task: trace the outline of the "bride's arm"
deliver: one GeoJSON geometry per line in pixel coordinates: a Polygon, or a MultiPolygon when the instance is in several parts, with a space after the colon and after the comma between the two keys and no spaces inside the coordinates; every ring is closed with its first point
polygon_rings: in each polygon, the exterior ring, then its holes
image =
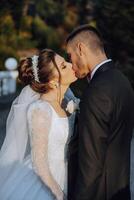
{"type": "Polygon", "coordinates": [[[54,179],[50,171],[48,161],[48,138],[52,120],[52,115],[51,110],[45,110],[37,109],[32,112],[32,135],[31,139],[32,147],[32,152],[33,166],[35,170],[35,171],[44,183],[44,184],[48,186],[52,192],[56,197],[56,199],[61,200],[63,200],[64,196],[63,198],[64,195],[60,187],[54,179]]]}

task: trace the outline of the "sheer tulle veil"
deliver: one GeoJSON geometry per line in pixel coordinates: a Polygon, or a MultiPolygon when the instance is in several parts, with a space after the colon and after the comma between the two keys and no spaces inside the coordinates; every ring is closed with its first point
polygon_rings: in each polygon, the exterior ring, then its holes
{"type": "MultiPolygon", "coordinates": [[[[40,98],[40,94],[33,91],[29,86],[25,86],[18,97],[14,101],[12,105],[7,119],[6,130],[6,136],[4,142],[0,151],[0,199],[6,200],[11,199],[16,200],[21,199],[36,200],[34,199],[42,200],[44,199],[51,200],[55,199],[51,191],[51,183],[48,190],[48,188],[49,178],[46,177],[46,184],[41,181],[41,177],[38,176],[38,172],[34,167],[33,158],[31,153],[32,145],[36,145],[36,144],[32,143],[32,134],[30,134],[32,129],[32,125],[28,113],[32,110],[29,110],[32,103],[36,102],[31,109],[36,108],[38,109],[40,105],[40,101],[38,102],[40,98]],[[29,144],[31,140],[31,145],[29,144]]],[[[54,120],[53,129],[53,135],[54,134],[51,138],[57,134],[61,130],[62,131],[63,127],[68,128],[62,132],[66,135],[64,141],[64,134],[58,135],[59,139],[57,140],[57,144],[54,148],[53,144],[55,144],[55,140],[49,141],[50,149],[53,155],[54,150],[58,152],[54,155],[60,156],[52,160],[53,156],[50,156],[49,166],[45,167],[44,165],[44,170],[47,170],[43,174],[50,171],[52,177],[63,191],[67,192],[67,162],[64,161],[64,156],[66,159],[67,151],[64,151],[65,145],[69,135],[69,130],[73,130],[73,123],[75,119],[73,114],[72,119],[70,126],[67,126],[67,123],[71,121],[69,120],[64,121],[62,120],[55,121],[55,117],[51,118],[54,120]],[[60,173],[57,173],[57,168],[58,170],[60,165],[60,173]],[[60,127],[56,130],[55,125],[60,127]],[[59,126],[58,124],[63,123],[63,125],[59,126]],[[58,149],[58,144],[61,144],[58,149]],[[63,140],[63,144],[61,143],[63,140]]],[[[66,92],[65,97],[66,101],[63,101],[66,103],[71,100],[75,101],[75,97],[69,88],[66,92]]],[[[46,104],[41,104],[42,112],[47,112],[46,104]]],[[[42,155],[41,156],[42,159],[46,159],[45,158],[44,154],[40,151],[42,155]]],[[[40,163],[40,158],[36,160],[40,163]]],[[[41,171],[43,171],[42,164],[41,165],[41,171]]],[[[40,148],[38,144],[36,148],[40,148]]],[[[49,152],[47,156],[49,159],[49,152]]]]}
{"type": "Polygon", "coordinates": [[[20,94],[14,101],[11,107],[11,109],[8,116],[6,126],[6,136],[4,142],[0,151],[0,168],[5,166],[10,165],[15,162],[21,162],[24,158],[26,156],[28,141],[28,133],[27,114],[27,110],[29,105],[40,98],[40,95],[32,90],[30,87],[31,86],[27,86],[23,88],[20,94]]]}
{"type": "MultiPolygon", "coordinates": [[[[15,162],[19,162],[21,163],[26,156],[30,153],[30,147],[28,150],[28,142],[29,144],[28,136],[29,136],[28,132],[27,111],[30,104],[40,98],[40,94],[32,90],[29,85],[25,87],[21,91],[20,95],[16,98],[12,104],[7,120],[6,127],[6,136],[4,142],[0,151],[0,169],[4,167],[5,166],[9,166],[13,164],[15,162]]],[[[65,99],[69,100],[72,99],[75,101],[75,97],[69,87],[65,95],[65,99]]]]}

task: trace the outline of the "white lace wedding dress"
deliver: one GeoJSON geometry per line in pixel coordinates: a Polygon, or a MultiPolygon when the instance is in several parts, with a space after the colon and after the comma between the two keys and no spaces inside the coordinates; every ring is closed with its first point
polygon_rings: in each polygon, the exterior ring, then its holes
{"type": "Polygon", "coordinates": [[[15,163],[12,167],[11,173],[6,175],[5,180],[3,185],[0,189],[0,199],[3,200],[52,200],[56,198],[54,196],[51,191],[55,191],[55,188],[58,187],[67,195],[67,154],[68,142],[73,132],[74,123],[75,117],[75,113],[68,117],[63,118],[59,116],[51,105],[47,102],[39,99],[31,104],[28,109],[27,116],[29,132],[29,137],[30,141],[31,151],[28,156],[24,159],[22,163],[15,163]]]}

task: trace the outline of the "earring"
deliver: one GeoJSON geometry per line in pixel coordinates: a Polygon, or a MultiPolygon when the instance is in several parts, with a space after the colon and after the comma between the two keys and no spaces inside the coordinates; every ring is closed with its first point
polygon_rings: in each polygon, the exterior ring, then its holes
{"type": "Polygon", "coordinates": [[[57,81],[55,84],[56,89],[57,88],[59,87],[59,83],[57,81]]]}

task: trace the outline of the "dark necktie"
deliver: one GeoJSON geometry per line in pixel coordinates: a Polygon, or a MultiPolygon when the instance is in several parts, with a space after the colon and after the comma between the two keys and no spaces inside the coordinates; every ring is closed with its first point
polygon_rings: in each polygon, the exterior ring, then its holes
{"type": "Polygon", "coordinates": [[[87,78],[88,84],[91,80],[91,73],[88,73],[87,78]]]}

